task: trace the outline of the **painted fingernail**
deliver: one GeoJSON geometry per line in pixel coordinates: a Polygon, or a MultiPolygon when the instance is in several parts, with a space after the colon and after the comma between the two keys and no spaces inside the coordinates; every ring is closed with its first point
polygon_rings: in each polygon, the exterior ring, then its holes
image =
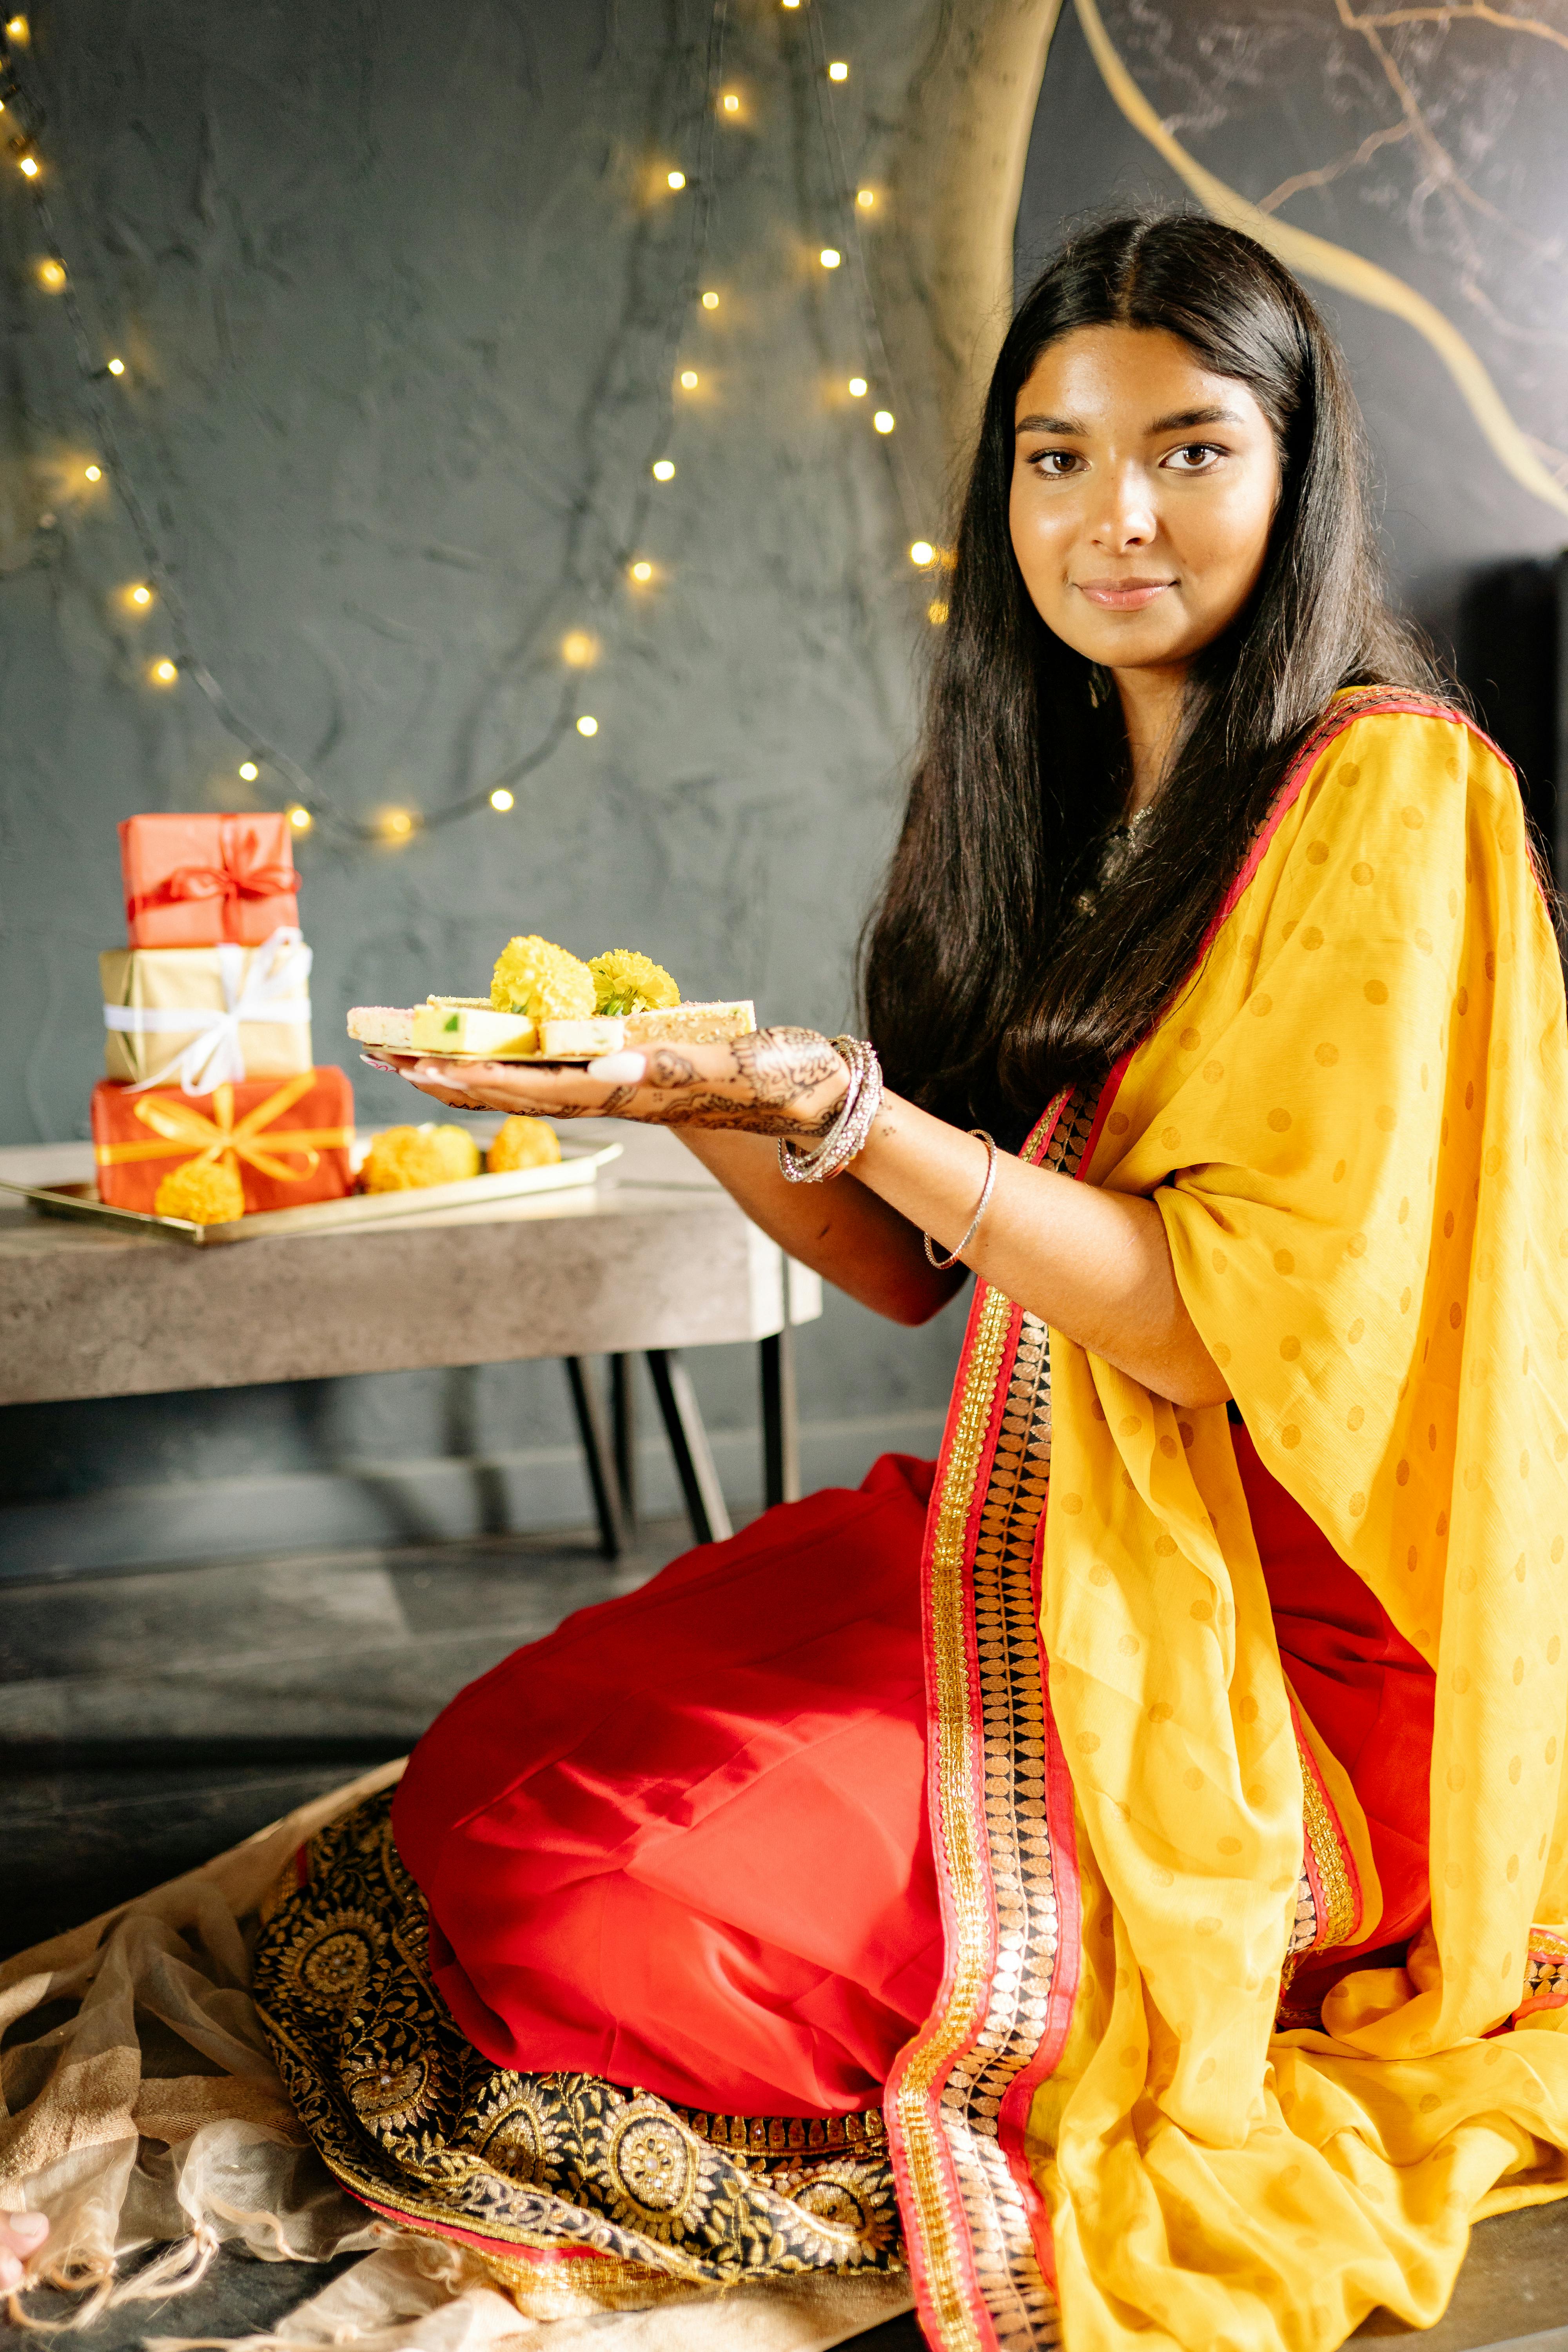
{"type": "Polygon", "coordinates": [[[593,1080],[616,1085],[636,1084],[645,1076],[647,1066],[647,1056],[639,1053],[622,1051],[605,1055],[587,1064],[585,1075],[593,1080]]]}
{"type": "Polygon", "coordinates": [[[7,2217],[6,2226],[14,2241],[26,2250],[31,2251],[43,2242],[50,2231],[47,2215],[33,2212],[18,2212],[7,2217]]]}

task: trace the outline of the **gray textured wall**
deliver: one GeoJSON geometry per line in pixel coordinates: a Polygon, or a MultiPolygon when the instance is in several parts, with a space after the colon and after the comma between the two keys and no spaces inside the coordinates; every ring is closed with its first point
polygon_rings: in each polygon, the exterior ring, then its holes
{"type": "MultiPolygon", "coordinates": [[[[731,0],[723,80],[743,101],[707,153],[709,1],[394,0],[47,2],[26,70],[47,103],[48,185],[97,354],[121,350],[125,468],[153,509],[203,654],[254,726],[310,768],[338,830],[398,803],[434,817],[539,743],[563,706],[563,635],[585,626],[605,650],[579,689],[601,732],[567,740],[521,786],[512,816],[471,818],[395,851],[349,847],[324,821],[301,852],[323,1057],[348,1002],[479,982],[497,941],[526,924],[588,952],[615,938],[668,960],[689,989],[753,992],[767,1017],[843,1018],[854,932],[889,837],[916,707],[927,595],[904,550],[941,531],[950,466],[1005,310],[1008,231],[1026,275],[1073,217],[1114,202],[1188,203],[1198,166],[1268,219],[1394,273],[1465,336],[1520,438],[1511,467],[1424,336],[1339,283],[1316,289],[1342,333],[1375,440],[1392,567],[1404,596],[1466,659],[1506,741],[1535,686],[1550,561],[1565,538],[1563,45],[1549,25],[1433,11],[1381,28],[1315,0],[1283,16],[1266,0],[731,0]],[[823,243],[848,250],[835,141],[848,181],[879,192],[861,226],[890,363],[883,365],[850,269],[821,270],[823,243]],[[900,417],[889,444],[843,387],[862,372],[900,417]],[[628,593],[625,561],[645,552],[661,570],[650,593],[628,593]],[[1518,629],[1496,568],[1527,562],[1518,629]],[[852,66],[825,117],[823,59],[852,66]],[[668,450],[678,478],[656,489],[647,466],[668,450]]],[[[0,176],[0,283],[9,310],[0,425],[1,1140],[81,1134],[99,1053],[94,952],[120,932],[112,823],[134,808],[239,804],[239,757],[188,683],[162,695],[144,677],[168,616],[132,625],[116,593],[143,567],[110,491],[85,485],[94,433],[19,180],[0,176]]],[[[0,1532],[34,1561],[225,1541],[226,1530],[349,1534],[383,1465],[507,1459],[504,1479],[426,1478],[411,1522],[501,1491],[522,1520],[581,1509],[562,1393],[549,1367],[13,1412],[0,1427],[0,1532]]],[[[808,1472],[846,1475],[881,1442],[929,1443],[956,1346],[958,1315],[905,1335],[835,1298],[802,1349],[808,1472]]],[[[697,1368],[729,1476],[748,1484],[751,1369],[720,1358],[697,1368]]],[[[402,1116],[401,1090],[356,1070],[363,1117],[402,1116]]]]}
{"type": "MultiPolygon", "coordinates": [[[[706,251],[698,256],[710,10],[699,0],[563,8],[547,0],[284,0],[38,7],[24,74],[47,104],[46,181],[96,351],[128,360],[113,397],[127,471],[154,517],[201,654],[257,730],[304,763],[339,819],[362,822],[393,802],[432,814],[486,783],[546,734],[570,681],[558,650],[567,630],[592,630],[604,652],[578,686],[601,730],[590,744],[570,731],[503,818],[484,813],[395,850],[348,846],[325,822],[300,848],[320,1059],[342,1058],[344,1006],[479,984],[509,932],[539,928],[584,953],[626,942],[668,961],[690,992],[752,992],[765,1017],[842,1022],[856,929],[890,835],[916,703],[926,597],[905,552],[916,529],[937,532],[942,480],[930,359],[908,332],[914,381],[890,384],[868,343],[852,269],[819,267],[825,242],[848,250],[808,15],[751,0],[731,9],[724,77],[744,110],[712,134],[706,251]],[[627,589],[633,553],[660,568],[648,593],[627,589]],[[870,427],[879,397],[900,417],[891,446],[870,427]],[[647,465],[668,451],[679,470],[659,488],[647,465]]],[[[0,1140],[80,1136],[100,1055],[95,951],[121,936],[114,823],[136,809],[243,806],[242,756],[189,682],[159,691],[145,668],[170,643],[165,612],[133,622],[116,593],[145,569],[115,496],[81,477],[97,446],[59,301],[37,283],[38,236],[20,182],[7,170],[0,197],[7,327],[0,536],[0,688],[5,720],[0,1140]]],[[[18,1499],[216,1476],[300,1476],[341,1461],[559,1444],[568,1433],[556,1376],[542,1367],[11,1414],[9,1493],[18,1499]]],[[[849,175],[884,192],[865,234],[900,319],[920,310],[888,185],[889,158],[943,11],[931,0],[859,0],[816,17],[853,71],[833,108],[849,175]]],[[[911,1337],[837,1299],[804,1347],[807,1419],[929,1414],[942,1402],[956,1340],[952,1319],[911,1337]]],[[[751,1372],[712,1363],[703,1384],[720,1426],[749,1416],[751,1372]]],[[[353,1066],[362,1118],[409,1116],[406,1090],[353,1066]]],[[[253,803],[291,797],[265,767],[253,803]]]]}

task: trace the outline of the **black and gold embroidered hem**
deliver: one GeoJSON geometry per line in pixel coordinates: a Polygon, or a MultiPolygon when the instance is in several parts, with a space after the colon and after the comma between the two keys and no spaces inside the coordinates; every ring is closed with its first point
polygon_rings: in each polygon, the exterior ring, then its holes
{"type": "Polygon", "coordinates": [[[627,2309],[773,2275],[901,2270],[904,2248],[880,2110],[829,2118],[722,2116],[674,2106],[647,2093],[581,2074],[523,2074],[497,2066],[468,2042],[447,2011],[428,1972],[425,1899],[399,1860],[390,1830],[390,1793],[381,1792],[317,1833],[263,1931],[255,1958],[255,1998],[287,2091],[305,2127],[338,2180],[390,2221],[467,2244],[536,2316],[587,2307],[627,2309]]]}

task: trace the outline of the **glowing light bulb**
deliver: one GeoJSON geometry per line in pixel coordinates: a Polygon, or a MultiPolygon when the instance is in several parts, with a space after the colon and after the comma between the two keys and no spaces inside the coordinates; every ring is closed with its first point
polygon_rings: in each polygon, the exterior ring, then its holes
{"type": "Polygon", "coordinates": [[[67,274],[63,265],[56,258],[50,256],[38,264],[37,274],[40,284],[48,290],[57,291],[65,288],[67,274]]]}
{"type": "Polygon", "coordinates": [[[781,0],[782,6],[787,10],[795,10],[801,5],[801,0],[781,0]]]}
{"type": "Polygon", "coordinates": [[[651,468],[653,478],[659,482],[668,482],[675,478],[676,468],[674,462],[667,457],[654,462],[651,468]]]}
{"type": "Polygon", "coordinates": [[[868,380],[860,376],[854,376],[848,380],[847,389],[851,397],[858,399],[866,396],[868,390],[868,380]]]}
{"type": "Polygon", "coordinates": [[[19,168],[25,176],[30,179],[37,176],[40,168],[36,159],[28,154],[20,159],[19,168]]]}
{"type": "Polygon", "coordinates": [[[910,548],[910,559],[917,567],[925,568],[935,561],[935,551],[931,543],[918,539],[910,548]]]}
{"type": "Polygon", "coordinates": [[[639,560],[633,562],[629,568],[631,580],[640,584],[646,584],[654,577],[654,566],[646,560],[639,560]]]}
{"type": "Polygon", "coordinates": [[[590,738],[597,734],[599,723],[595,717],[585,714],[576,719],[576,730],[584,738],[590,738]]]}
{"type": "Polygon", "coordinates": [[[17,46],[26,46],[30,37],[30,29],[27,18],[23,15],[16,15],[5,23],[5,32],[8,38],[17,46]]]}
{"type": "Polygon", "coordinates": [[[166,687],[174,683],[178,676],[177,667],[173,660],[165,657],[153,663],[150,673],[153,682],[160,686],[166,687]]]}
{"type": "Polygon", "coordinates": [[[294,830],[300,833],[308,832],[312,827],[313,820],[311,811],[300,804],[295,803],[287,810],[288,822],[294,830]]]}
{"type": "Polygon", "coordinates": [[[252,782],[258,780],[260,771],[258,763],[250,759],[240,763],[237,772],[242,781],[252,782]]]}
{"type": "Polygon", "coordinates": [[[667,184],[670,190],[678,192],[686,186],[686,175],[679,170],[672,170],[667,175],[667,184]]]}
{"type": "Polygon", "coordinates": [[[841,61],[833,61],[828,64],[827,72],[829,80],[838,83],[846,82],[848,78],[849,70],[847,63],[841,61]]]}
{"type": "Polygon", "coordinates": [[[150,587],[144,583],[137,583],[132,587],[129,593],[132,604],[139,607],[147,607],[153,600],[153,593],[150,587]]]}
{"type": "Polygon", "coordinates": [[[90,483],[95,483],[102,479],[102,470],[97,464],[89,464],[84,470],[84,478],[90,483]]]}
{"type": "Polygon", "coordinates": [[[107,363],[107,372],[111,375],[117,377],[121,376],[125,372],[125,362],[120,357],[111,357],[107,363]]]}
{"type": "Polygon", "coordinates": [[[384,813],[380,821],[380,828],[385,837],[394,842],[405,842],[413,833],[415,821],[411,812],[399,808],[392,808],[384,813]]]}
{"type": "Polygon", "coordinates": [[[489,794],[489,804],[495,811],[505,814],[514,807],[514,796],[510,791],[503,787],[499,787],[489,794]]]}
{"type": "Polygon", "coordinates": [[[934,600],[928,604],[927,611],[928,621],[934,625],[941,625],[948,620],[949,605],[942,600],[934,600]]]}
{"type": "Polygon", "coordinates": [[[862,187],[857,191],[856,200],[858,206],[864,210],[868,210],[874,207],[876,201],[875,192],[871,188],[862,187]]]}
{"type": "Polygon", "coordinates": [[[874,427],[879,434],[886,435],[892,433],[895,426],[895,419],[892,413],[883,408],[874,413],[873,420],[874,427]]]}
{"type": "Polygon", "coordinates": [[[561,648],[562,656],[568,666],[581,668],[592,666],[596,659],[600,649],[597,640],[587,631],[573,630],[563,638],[561,648]]]}
{"type": "Polygon", "coordinates": [[[720,306],[720,295],[715,291],[703,291],[700,299],[702,307],[709,311],[716,310],[720,306]]]}
{"type": "Polygon", "coordinates": [[[820,252],[819,258],[821,266],[827,270],[837,269],[840,265],[842,257],[839,250],[830,247],[825,247],[820,252]]]}
{"type": "Polygon", "coordinates": [[[731,92],[723,93],[721,102],[722,110],[726,114],[734,115],[740,111],[741,102],[739,96],[731,92]]]}
{"type": "Polygon", "coordinates": [[[689,391],[696,389],[700,380],[697,372],[689,369],[681,372],[679,381],[682,388],[689,391]]]}

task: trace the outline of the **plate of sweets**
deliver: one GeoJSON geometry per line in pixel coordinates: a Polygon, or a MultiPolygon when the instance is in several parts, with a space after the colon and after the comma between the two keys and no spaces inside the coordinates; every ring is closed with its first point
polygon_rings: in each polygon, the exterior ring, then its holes
{"type": "Polygon", "coordinates": [[[721,1042],[755,1031],[754,1009],[750,1000],[686,1003],[669,972],[634,950],[612,950],[584,961],[536,934],[511,938],[497,960],[488,997],[432,994],[413,1007],[355,1006],[348,1013],[348,1034],[359,1045],[389,1056],[582,1065],[626,1047],[721,1042]]]}

